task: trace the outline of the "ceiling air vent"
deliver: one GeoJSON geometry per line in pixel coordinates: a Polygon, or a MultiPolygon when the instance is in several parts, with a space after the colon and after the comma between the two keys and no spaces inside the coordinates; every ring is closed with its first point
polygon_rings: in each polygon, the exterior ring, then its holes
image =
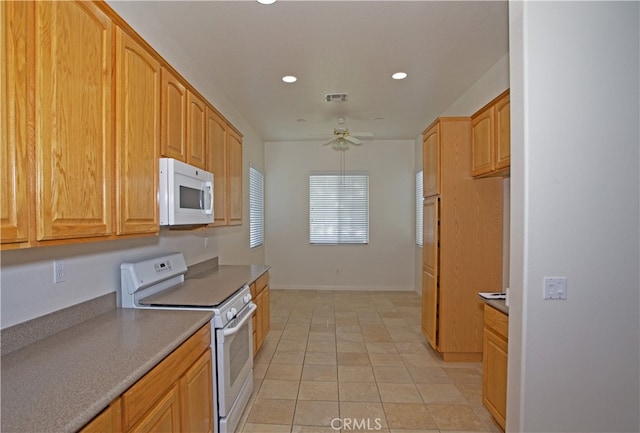
{"type": "Polygon", "coordinates": [[[326,102],[346,102],[347,100],[347,96],[349,96],[345,93],[335,93],[333,94],[326,94],[325,97],[326,102]]]}

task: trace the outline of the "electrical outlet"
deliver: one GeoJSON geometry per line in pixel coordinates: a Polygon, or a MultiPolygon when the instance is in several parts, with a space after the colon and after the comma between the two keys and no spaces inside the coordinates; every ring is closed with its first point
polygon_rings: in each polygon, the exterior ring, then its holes
{"type": "Polygon", "coordinates": [[[65,264],[64,260],[54,260],[54,284],[58,284],[63,282],[66,281],[65,266],[65,264]]]}

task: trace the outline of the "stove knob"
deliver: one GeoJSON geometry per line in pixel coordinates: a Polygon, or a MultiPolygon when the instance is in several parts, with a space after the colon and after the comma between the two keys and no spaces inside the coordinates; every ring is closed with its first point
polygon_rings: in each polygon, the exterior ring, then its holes
{"type": "Polygon", "coordinates": [[[231,308],[231,309],[227,311],[226,315],[228,320],[232,320],[235,316],[237,312],[235,308],[231,308]]]}
{"type": "Polygon", "coordinates": [[[249,293],[245,295],[244,295],[243,299],[243,303],[246,305],[247,304],[251,301],[252,297],[250,293],[249,293]]]}

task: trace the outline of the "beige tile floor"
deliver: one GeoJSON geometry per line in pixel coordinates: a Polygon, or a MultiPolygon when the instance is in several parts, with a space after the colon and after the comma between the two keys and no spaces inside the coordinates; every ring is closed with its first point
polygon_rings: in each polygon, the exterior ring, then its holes
{"type": "Polygon", "coordinates": [[[500,431],[481,402],[482,363],[444,363],[429,347],[420,331],[420,298],[413,292],[380,292],[271,290],[271,329],[255,359],[254,374],[254,392],[236,433],[328,433],[362,431],[389,433],[446,432],[496,432],[500,431]]]}

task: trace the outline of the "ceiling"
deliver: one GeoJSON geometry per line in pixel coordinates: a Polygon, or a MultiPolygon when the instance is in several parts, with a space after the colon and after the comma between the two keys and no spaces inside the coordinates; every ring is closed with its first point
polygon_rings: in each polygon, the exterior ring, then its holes
{"type": "Polygon", "coordinates": [[[153,41],[165,41],[193,62],[193,67],[206,72],[206,77],[266,141],[304,140],[331,133],[339,117],[346,117],[346,126],[353,132],[372,132],[376,139],[414,139],[436,117],[444,112],[485,72],[508,52],[508,3],[504,1],[331,1],[281,0],[272,5],[262,5],[252,0],[218,1],[114,1],[110,5],[144,37],[153,41]],[[331,93],[348,93],[348,102],[325,102],[325,95],[331,93]],[[404,70],[409,77],[399,81],[391,79],[391,73],[404,70]],[[295,75],[299,81],[287,85],[280,79],[285,75],[295,75]]]}

